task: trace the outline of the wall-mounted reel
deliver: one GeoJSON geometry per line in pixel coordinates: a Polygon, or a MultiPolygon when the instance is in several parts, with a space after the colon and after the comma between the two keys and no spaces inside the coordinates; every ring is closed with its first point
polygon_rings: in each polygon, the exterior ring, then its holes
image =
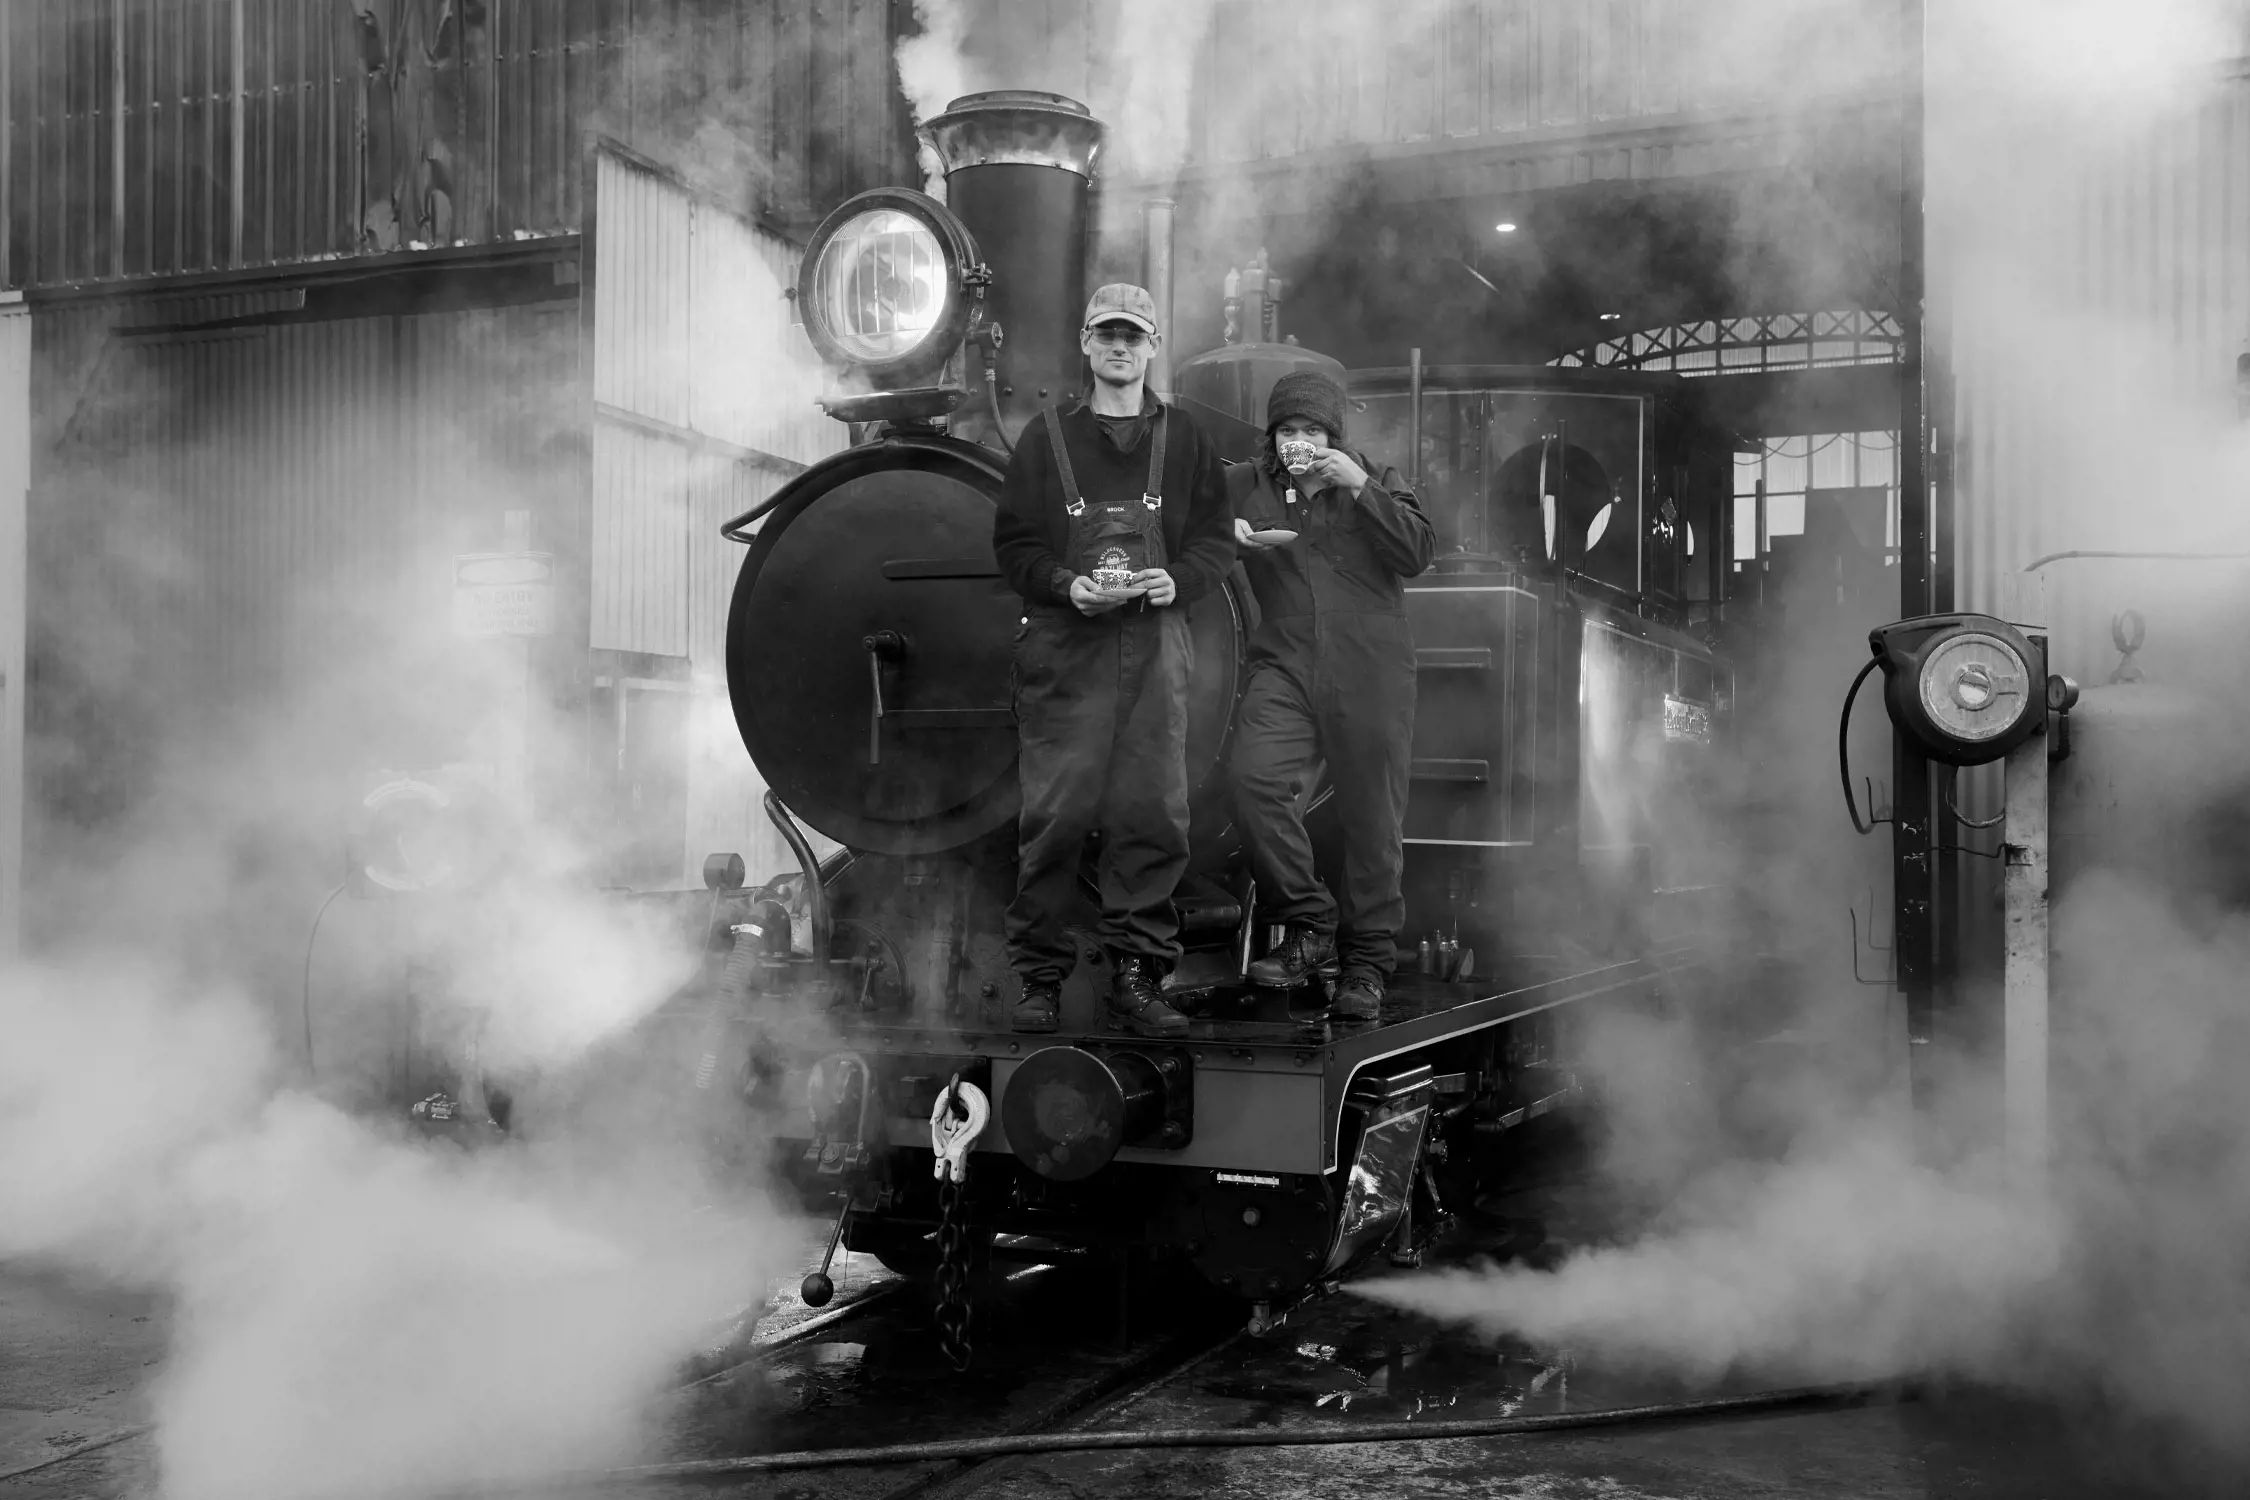
{"type": "Polygon", "coordinates": [[[1885,676],[1885,705],[1894,726],[1930,759],[1955,766],[1975,766],[1999,759],[2043,728],[2051,706],[2061,712],[2068,703],[2050,703],[2050,684],[2064,681],[2044,677],[2044,655],[2015,628],[1992,616],[1955,612],[1901,620],[1869,632],[1870,647],[1885,676]]]}

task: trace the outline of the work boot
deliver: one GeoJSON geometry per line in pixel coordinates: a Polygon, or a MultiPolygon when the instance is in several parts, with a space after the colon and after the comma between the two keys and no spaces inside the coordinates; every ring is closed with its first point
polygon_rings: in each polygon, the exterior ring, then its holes
{"type": "Polygon", "coordinates": [[[1246,976],[1253,985],[1266,988],[1291,989],[1301,988],[1316,976],[1333,978],[1337,971],[1333,934],[1291,923],[1282,943],[1265,957],[1250,964],[1246,976]]]}
{"type": "Polygon", "coordinates": [[[1189,1020],[1165,1001],[1161,994],[1162,973],[1153,961],[1141,957],[1121,956],[1115,960],[1113,986],[1109,1004],[1113,1017],[1138,1034],[1156,1037],[1185,1037],[1189,1027],[1189,1020]]]}
{"type": "Polygon", "coordinates": [[[1047,981],[1026,981],[1023,986],[1021,995],[1012,1012],[1011,1030],[1021,1033],[1053,1033],[1058,1029],[1060,989],[1058,984],[1047,981]]]}
{"type": "Polygon", "coordinates": [[[1355,970],[1343,976],[1329,1010],[1332,1019],[1369,1023],[1380,1021],[1384,984],[1381,976],[1369,971],[1355,970]]]}

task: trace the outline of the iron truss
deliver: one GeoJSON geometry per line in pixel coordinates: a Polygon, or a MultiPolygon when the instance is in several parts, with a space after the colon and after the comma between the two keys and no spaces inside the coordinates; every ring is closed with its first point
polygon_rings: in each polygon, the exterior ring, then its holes
{"type": "Polygon", "coordinates": [[[1625,334],[1553,360],[1555,366],[1670,371],[1685,375],[1707,375],[1898,362],[1902,331],[1895,315],[1882,311],[1846,310],[1747,316],[1679,324],[1625,334]]]}

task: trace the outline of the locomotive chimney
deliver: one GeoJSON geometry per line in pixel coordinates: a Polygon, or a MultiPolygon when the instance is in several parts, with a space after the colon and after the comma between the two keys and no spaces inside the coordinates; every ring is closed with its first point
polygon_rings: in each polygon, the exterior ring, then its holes
{"type": "MultiPolygon", "coordinates": [[[[964,96],[922,128],[946,169],[946,201],[971,232],[993,276],[985,316],[1001,325],[1004,337],[998,358],[1000,402],[1009,435],[1019,432],[1041,407],[1080,387],[1084,364],[1077,337],[1086,295],[1084,276],[1088,239],[1090,182],[1105,130],[1083,105],[1062,95],[1009,89],[964,96]]],[[[955,429],[972,438],[970,415],[982,405],[973,401],[955,420],[955,429]]],[[[971,347],[966,374],[972,387],[981,382],[980,355],[971,347]]]]}

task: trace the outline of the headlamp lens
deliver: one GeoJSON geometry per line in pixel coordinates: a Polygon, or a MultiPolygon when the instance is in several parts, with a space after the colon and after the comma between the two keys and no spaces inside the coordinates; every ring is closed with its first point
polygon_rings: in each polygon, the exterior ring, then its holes
{"type": "Polygon", "coordinates": [[[944,253],[938,237],[920,219],[896,210],[878,209],[853,216],[842,224],[819,252],[815,276],[817,314],[842,352],[851,359],[870,362],[892,359],[910,352],[929,337],[945,313],[950,288],[944,253]]]}

